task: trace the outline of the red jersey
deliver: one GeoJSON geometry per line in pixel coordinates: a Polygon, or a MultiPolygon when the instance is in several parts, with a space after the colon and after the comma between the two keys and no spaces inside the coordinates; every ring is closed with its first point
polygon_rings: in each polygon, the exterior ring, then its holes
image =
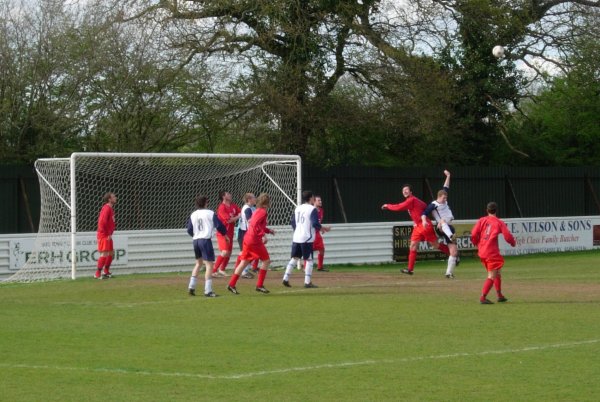
{"type": "Polygon", "coordinates": [[[230,223],[229,220],[234,217],[240,214],[240,209],[235,203],[231,203],[228,207],[225,203],[221,203],[217,209],[217,215],[219,219],[224,225],[226,227],[228,236],[232,237],[234,233],[235,223],[230,223]]]}
{"type": "MultiPolygon", "coordinates": [[[[315,231],[315,239],[313,244],[313,248],[316,250],[322,248],[323,243],[323,239],[320,230],[316,230],[318,231],[315,231]]],[[[324,213],[323,208],[316,207],[318,218],[319,225],[320,224],[322,224],[324,213]]]]}
{"type": "Polygon", "coordinates": [[[402,211],[407,210],[411,218],[416,225],[422,225],[421,215],[427,206],[423,201],[412,195],[403,202],[398,204],[387,204],[387,209],[391,211],[402,211]]]}
{"type": "Polygon", "coordinates": [[[515,239],[504,222],[495,216],[489,215],[479,219],[473,228],[471,234],[471,239],[474,245],[478,246],[478,256],[485,259],[496,258],[501,256],[498,245],[498,237],[501,232],[505,239],[513,248],[516,244],[515,239]]]}
{"type": "Polygon", "coordinates": [[[324,211],[323,208],[321,208],[317,207],[318,219],[319,223],[322,224],[323,219],[324,215],[324,211]]]}
{"type": "Polygon", "coordinates": [[[98,221],[97,238],[105,238],[112,235],[114,231],[116,226],[114,216],[114,211],[112,207],[108,203],[103,205],[99,215],[98,221]]]}
{"type": "Polygon", "coordinates": [[[249,244],[256,243],[262,243],[263,236],[267,233],[273,233],[270,229],[266,227],[267,223],[267,212],[265,208],[258,208],[253,212],[252,217],[249,223],[248,229],[244,237],[244,242],[249,244]]]}

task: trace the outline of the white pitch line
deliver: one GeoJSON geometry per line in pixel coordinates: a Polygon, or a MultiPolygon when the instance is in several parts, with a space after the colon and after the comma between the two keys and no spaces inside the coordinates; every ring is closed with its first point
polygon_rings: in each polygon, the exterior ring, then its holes
{"type": "Polygon", "coordinates": [[[177,372],[155,372],[140,370],[112,368],[98,368],[18,364],[0,363],[0,368],[69,371],[80,371],[115,374],[125,374],[149,376],[194,378],[201,379],[230,380],[257,377],[268,375],[317,370],[324,369],[332,369],[359,366],[382,364],[406,363],[430,360],[435,360],[492,355],[510,354],[526,352],[575,347],[580,346],[600,343],[600,339],[593,339],[581,341],[546,345],[537,345],[514,349],[492,350],[471,353],[467,352],[436,355],[410,357],[395,359],[367,360],[352,362],[329,363],[310,366],[292,367],[279,369],[224,375],[217,375],[177,372]]]}
{"type": "MultiPolygon", "coordinates": [[[[133,308],[147,306],[163,305],[167,305],[188,303],[193,299],[186,295],[184,298],[179,299],[159,300],[155,301],[133,302],[117,302],[111,301],[101,302],[79,301],[58,301],[50,304],[57,305],[69,305],[87,307],[94,306],[104,307],[127,308],[133,308]]],[[[199,298],[198,300],[203,301],[203,298],[199,298]]]]}

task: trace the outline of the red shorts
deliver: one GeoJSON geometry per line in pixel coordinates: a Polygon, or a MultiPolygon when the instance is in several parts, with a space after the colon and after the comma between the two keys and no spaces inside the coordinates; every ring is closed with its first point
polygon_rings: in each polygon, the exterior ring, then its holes
{"type": "Polygon", "coordinates": [[[227,236],[230,240],[228,244],[225,236],[217,232],[217,235],[218,247],[220,251],[227,251],[231,252],[233,247],[233,234],[231,235],[227,234],[227,236]]]}
{"type": "Polygon", "coordinates": [[[318,251],[324,251],[325,249],[322,234],[321,236],[320,232],[316,232],[315,239],[313,243],[313,250],[318,251]]]}
{"type": "Polygon", "coordinates": [[[267,261],[271,259],[265,245],[261,242],[257,243],[248,243],[244,242],[242,251],[240,255],[240,260],[249,261],[256,260],[267,261]]]}
{"type": "Polygon", "coordinates": [[[112,237],[110,238],[105,237],[103,238],[97,238],[98,250],[100,252],[109,252],[114,251],[114,249],[112,237]]]}
{"type": "Polygon", "coordinates": [[[432,243],[437,243],[438,239],[434,231],[433,225],[429,222],[425,229],[421,224],[414,226],[411,236],[411,241],[415,242],[426,241],[432,243]]]}
{"type": "Polygon", "coordinates": [[[502,256],[498,257],[488,258],[480,258],[481,261],[487,271],[499,270],[502,268],[504,264],[504,260],[502,256]]]}

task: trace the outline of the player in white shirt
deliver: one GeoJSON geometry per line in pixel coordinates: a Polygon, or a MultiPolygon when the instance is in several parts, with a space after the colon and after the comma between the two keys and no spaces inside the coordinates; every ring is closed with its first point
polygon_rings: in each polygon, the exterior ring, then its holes
{"type": "Polygon", "coordinates": [[[305,269],[305,275],[304,288],[316,288],[317,286],[313,284],[311,279],[313,268],[313,243],[315,239],[315,232],[322,229],[320,222],[319,222],[317,209],[313,206],[314,198],[312,191],[303,191],[302,196],[303,205],[297,206],[291,220],[291,225],[294,230],[292,247],[291,252],[291,259],[287,265],[283,280],[283,285],[287,287],[291,287],[289,280],[295,266],[297,265],[300,258],[304,259],[305,269]]]}
{"type": "Polygon", "coordinates": [[[450,183],[450,179],[451,173],[447,170],[443,170],[446,177],[442,190],[438,191],[437,199],[428,205],[421,215],[423,226],[427,227],[427,216],[431,215],[436,222],[436,230],[444,239],[449,249],[450,255],[448,259],[448,263],[446,273],[446,277],[450,279],[454,279],[454,270],[458,262],[458,248],[454,240],[454,236],[455,230],[451,223],[454,219],[452,212],[447,202],[450,183]]]}
{"type": "Polygon", "coordinates": [[[212,270],[215,259],[214,249],[212,243],[212,236],[215,229],[225,236],[228,230],[218,218],[214,211],[207,209],[208,202],[208,198],[199,194],[195,200],[197,210],[192,213],[187,223],[187,232],[193,239],[193,246],[196,259],[196,263],[192,272],[188,288],[188,292],[191,296],[195,296],[198,273],[204,261],[206,267],[205,276],[205,286],[204,295],[207,297],[217,297],[212,288],[212,270]]]}

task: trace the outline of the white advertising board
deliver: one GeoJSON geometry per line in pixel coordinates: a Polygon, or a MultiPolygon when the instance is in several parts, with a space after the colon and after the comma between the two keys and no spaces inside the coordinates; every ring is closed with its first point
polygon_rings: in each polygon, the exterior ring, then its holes
{"type": "MultiPolygon", "coordinates": [[[[59,265],[70,264],[72,260],[71,253],[71,242],[69,236],[58,236],[37,240],[33,238],[18,238],[10,240],[9,271],[16,271],[22,267],[25,263],[33,264],[54,265],[59,265]]],[[[77,265],[80,267],[89,267],[96,266],[99,255],[97,249],[97,240],[95,236],[77,236],[76,249],[77,265]]],[[[115,247],[115,256],[113,261],[113,265],[125,265],[128,261],[128,236],[113,236],[115,247]]]]}
{"type": "Polygon", "coordinates": [[[545,252],[558,252],[582,250],[588,250],[600,247],[600,218],[590,217],[574,217],[571,218],[508,219],[504,221],[515,238],[517,246],[513,248],[502,240],[500,244],[500,248],[503,255],[512,255],[545,252]]]}

